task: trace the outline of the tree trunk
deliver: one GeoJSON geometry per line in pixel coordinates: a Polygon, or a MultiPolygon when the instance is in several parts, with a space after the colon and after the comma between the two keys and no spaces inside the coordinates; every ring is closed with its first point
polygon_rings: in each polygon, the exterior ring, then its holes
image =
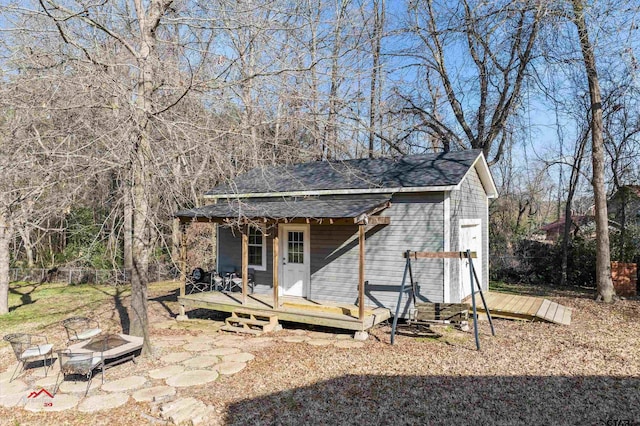
{"type": "Polygon", "coordinates": [[[133,229],[133,212],[132,201],[131,186],[129,180],[129,176],[127,176],[124,181],[123,202],[124,200],[123,223],[123,242],[124,246],[123,249],[124,253],[123,254],[124,268],[130,281],[133,267],[132,241],[133,229]]]}
{"type": "Polygon", "coordinates": [[[9,311],[8,299],[10,276],[10,248],[12,237],[12,233],[7,212],[2,212],[0,215],[0,315],[7,314],[9,311]]]}
{"type": "Polygon", "coordinates": [[[593,172],[592,183],[594,194],[596,229],[596,269],[597,299],[611,304],[616,296],[611,277],[609,236],[606,192],[604,180],[604,154],[602,101],[593,47],[590,42],[586,23],[584,7],[584,0],[573,0],[574,22],[577,29],[588,81],[592,115],[591,120],[592,152],[592,163],[593,172]]]}

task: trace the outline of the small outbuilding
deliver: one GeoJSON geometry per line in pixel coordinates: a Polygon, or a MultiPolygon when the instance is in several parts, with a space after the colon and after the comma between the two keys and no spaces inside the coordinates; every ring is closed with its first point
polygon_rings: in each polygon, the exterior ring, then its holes
{"type": "MultiPolygon", "coordinates": [[[[488,209],[489,199],[497,197],[497,190],[484,156],[479,150],[417,155],[395,158],[360,159],[343,161],[326,161],[255,169],[209,191],[204,196],[212,203],[203,207],[180,211],[176,215],[184,225],[192,221],[217,223],[217,271],[221,274],[236,272],[243,277],[242,296],[232,297],[237,304],[257,307],[263,310],[287,311],[282,305],[290,300],[289,311],[302,304],[342,304],[359,306],[359,315],[352,315],[357,324],[347,328],[364,330],[380,321],[385,315],[375,315],[382,309],[395,311],[406,261],[402,254],[408,250],[438,252],[471,250],[478,254],[474,262],[483,288],[488,288],[488,209]]],[[[471,291],[467,261],[458,259],[418,259],[411,265],[419,302],[460,303],[471,291]]],[[[184,286],[179,300],[182,305],[229,311],[218,298],[203,294],[185,295],[184,286]]],[[[412,299],[404,297],[401,312],[406,317],[412,299]]]]}

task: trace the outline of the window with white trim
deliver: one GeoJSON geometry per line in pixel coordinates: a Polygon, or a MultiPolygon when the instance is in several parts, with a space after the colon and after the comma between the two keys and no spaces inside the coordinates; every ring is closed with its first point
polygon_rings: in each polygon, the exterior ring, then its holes
{"type": "Polygon", "coordinates": [[[248,232],[248,261],[249,267],[258,270],[266,270],[266,236],[262,228],[254,226],[250,226],[248,232]]]}

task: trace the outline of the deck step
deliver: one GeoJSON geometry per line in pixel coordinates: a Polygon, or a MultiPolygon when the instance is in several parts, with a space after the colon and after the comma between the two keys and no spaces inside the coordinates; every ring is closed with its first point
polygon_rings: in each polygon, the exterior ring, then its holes
{"type": "Polygon", "coordinates": [[[256,312],[249,309],[239,308],[232,312],[231,316],[225,319],[225,327],[231,330],[226,331],[247,332],[246,330],[262,332],[272,332],[277,328],[279,324],[277,315],[273,314],[256,312]]]}
{"type": "Polygon", "coordinates": [[[253,334],[257,336],[263,334],[263,331],[249,328],[239,327],[234,326],[230,325],[225,325],[220,328],[220,329],[225,331],[241,333],[249,334],[253,334]]]}

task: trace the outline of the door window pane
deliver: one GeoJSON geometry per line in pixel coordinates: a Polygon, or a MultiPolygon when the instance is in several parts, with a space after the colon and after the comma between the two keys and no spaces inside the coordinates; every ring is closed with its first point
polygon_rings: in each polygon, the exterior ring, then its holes
{"type": "Polygon", "coordinates": [[[298,231],[288,231],[288,263],[293,263],[300,264],[304,263],[304,232],[298,231]]]}

